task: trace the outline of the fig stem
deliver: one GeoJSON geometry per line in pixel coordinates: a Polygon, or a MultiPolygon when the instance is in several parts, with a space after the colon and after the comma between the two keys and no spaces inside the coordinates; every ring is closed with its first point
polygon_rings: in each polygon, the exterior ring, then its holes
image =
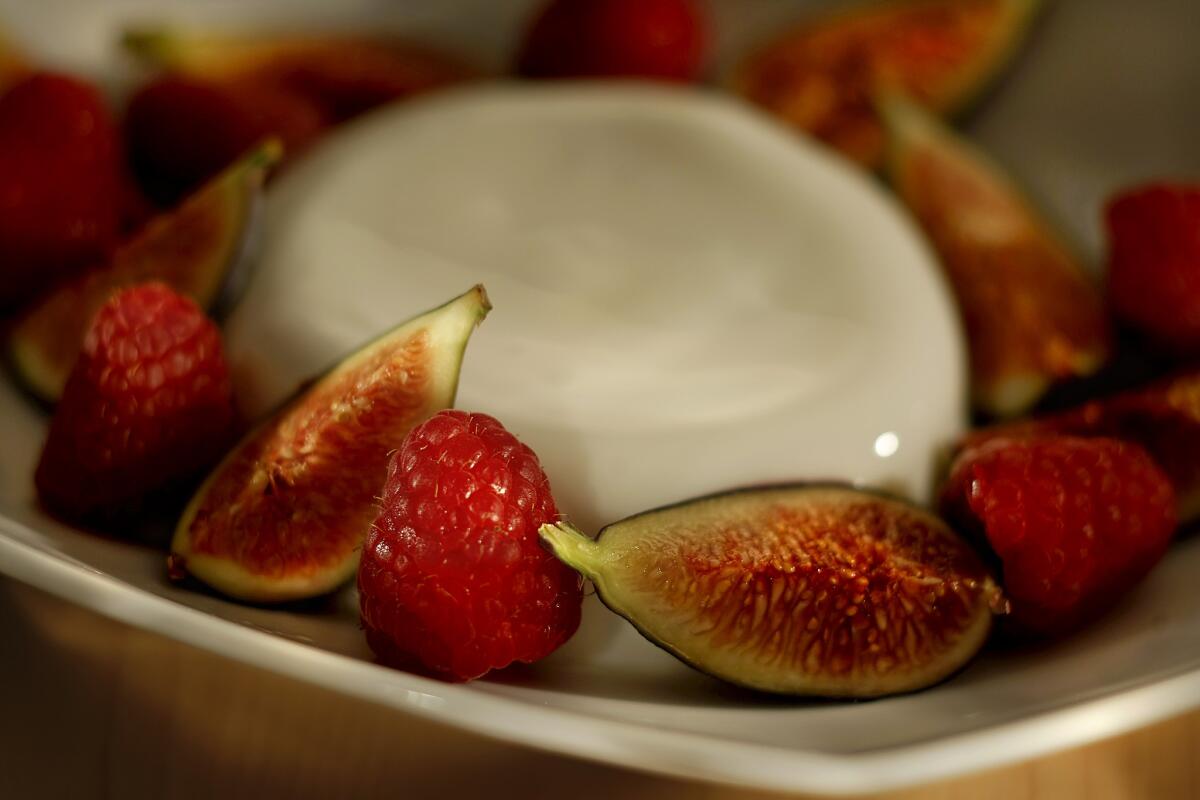
{"type": "Polygon", "coordinates": [[[589,578],[596,578],[600,552],[600,545],[583,532],[568,522],[562,521],[554,524],[544,524],[539,529],[539,535],[559,560],[589,578]]]}

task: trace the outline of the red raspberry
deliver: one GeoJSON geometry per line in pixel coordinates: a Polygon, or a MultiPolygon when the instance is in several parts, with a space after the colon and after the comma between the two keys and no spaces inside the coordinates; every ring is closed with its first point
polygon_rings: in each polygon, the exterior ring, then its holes
{"type": "Polygon", "coordinates": [[[1173,351],[1194,353],[1200,350],[1200,185],[1150,185],[1121,194],[1110,201],[1106,213],[1110,253],[1108,284],[1109,302],[1115,314],[1125,323],[1173,351]]]}
{"type": "Polygon", "coordinates": [[[703,16],[693,0],[553,0],[539,15],[530,27],[521,48],[517,69],[524,76],[538,78],[584,77],[638,77],[686,82],[695,79],[704,57],[706,34],[703,16]]]}
{"type": "Polygon", "coordinates": [[[380,512],[367,537],[358,575],[362,620],[370,646],[383,662],[396,666],[426,670],[449,680],[469,680],[517,661],[531,663],[549,654],[572,635],[580,621],[581,591],[580,578],[539,545],[539,525],[559,519],[549,484],[535,454],[490,416],[453,410],[441,412],[412,430],[390,461],[380,512]]]}
{"type": "Polygon", "coordinates": [[[221,456],[236,430],[230,378],[217,328],[191,300],[156,282],[123,290],[108,301],[95,316],[55,413],[35,476],[38,493],[48,508],[70,518],[85,519],[110,516],[130,510],[143,495],[200,471],[221,456]]]}
{"type": "Polygon", "coordinates": [[[997,439],[966,450],[958,457],[942,496],[942,511],[967,532],[982,534],[1001,563],[1005,591],[1012,605],[1010,625],[1020,633],[1051,636],[1075,628],[1103,612],[1146,575],[1163,555],[1176,526],[1174,493],[1166,476],[1139,445],[1111,439],[1049,436],[1013,440],[997,439]]]}
{"type": "Polygon", "coordinates": [[[113,124],[98,90],[67,76],[39,72],[20,81],[0,97],[0,308],[18,305],[75,269],[103,260],[117,238],[120,220],[119,183],[119,157],[113,124]]]}
{"type": "Polygon", "coordinates": [[[1200,369],[1192,368],[1147,385],[1107,397],[1091,400],[1079,406],[1043,416],[977,429],[968,435],[959,447],[977,447],[988,441],[999,438],[1008,439],[1057,434],[1086,437],[1109,437],[1133,442],[1144,448],[1170,479],[1175,493],[1179,518],[1184,523],[1200,518],[1200,369]]]}

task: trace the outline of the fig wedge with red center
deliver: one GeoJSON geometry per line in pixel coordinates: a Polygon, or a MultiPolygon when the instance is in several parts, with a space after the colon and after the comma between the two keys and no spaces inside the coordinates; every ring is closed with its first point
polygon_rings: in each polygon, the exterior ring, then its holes
{"type": "Polygon", "coordinates": [[[937,114],[957,113],[994,81],[1017,49],[1039,5],[1039,0],[893,0],[871,3],[813,18],[752,54],[736,67],[729,82],[733,90],[795,127],[816,136],[864,166],[876,167],[883,156],[884,136],[871,99],[875,92],[889,88],[904,92],[937,114]]]}
{"type": "Polygon", "coordinates": [[[1095,372],[1109,357],[1109,331],[1101,295],[1074,254],[1029,203],[1011,180],[985,155],[914,104],[897,95],[883,95],[879,104],[889,132],[888,172],[891,183],[933,244],[956,298],[965,327],[970,359],[972,398],[977,409],[996,417],[1012,417],[1030,408],[1054,382],[1095,372]]]}
{"type": "Polygon", "coordinates": [[[601,600],[653,642],[699,670],[735,684],[773,693],[843,697],[872,697],[920,689],[941,680],[963,666],[982,646],[990,629],[994,607],[1001,602],[998,589],[973,551],[937,517],[899,501],[852,489],[826,486],[783,486],[719,494],[638,515],[605,527],[594,542],[566,523],[542,526],[539,534],[559,558],[593,581],[601,600]]]}
{"type": "Polygon", "coordinates": [[[178,578],[187,573],[230,597],[261,602],[294,600],[328,593],[354,575],[363,538],[375,516],[390,453],[400,447],[409,430],[435,412],[453,404],[462,358],[469,336],[491,307],[481,286],[394,329],[351,355],[255,430],[251,431],[211,474],[192,499],[177,526],[168,563],[169,573],[178,578]]]}
{"type": "Polygon", "coordinates": [[[268,139],[172,210],[149,221],[142,230],[118,249],[106,264],[99,265],[59,285],[24,313],[17,322],[9,340],[9,357],[21,382],[35,395],[47,402],[57,402],[80,351],[84,334],[95,313],[118,289],[155,279],[190,297],[205,310],[214,311],[223,299],[235,297],[253,256],[255,222],[265,176],[281,156],[277,142],[268,139]]]}

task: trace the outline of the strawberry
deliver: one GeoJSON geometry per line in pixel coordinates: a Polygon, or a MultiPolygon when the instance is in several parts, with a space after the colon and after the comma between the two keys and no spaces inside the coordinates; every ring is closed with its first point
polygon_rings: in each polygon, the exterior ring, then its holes
{"type": "Polygon", "coordinates": [[[1108,296],[1113,313],[1126,324],[1172,352],[1181,353],[1200,353],[1200,185],[1152,184],[1122,193],[1109,201],[1105,216],[1109,242],[1108,296]]]}
{"type": "Polygon", "coordinates": [[[116,241],[120,222],[119,157],[113,123],[98,90],[71,77],[43,72],[30,75],[0,96],[0,308],[16,306],[74,270],[102,260],[116,241]]]}
{"type": "Polygon", "coordinates": [[[706,41],[705,20],[693,0],[552,0],[535,19],[526,34],[518,59],[517,71],[526,77],[541,78],[586,77],[636,77],[686,82],[695,79],[703,60],[706,41]]]}
{"type": "Polygon", "coordinates": [[[83,348],[57,407],[35,475],[38,493],[46,507],[72,520],[115,517],[135,507],[142,496],[206,468],[220,456],[236,430],[230,378],[217,328],[192,301],[159,282],[130,287],[113,296],[97,313],[85,337],[83,348]]]}
{"type": "Polygon", "coordinates": [[[1174,492],[1165,474],[1139,445],[1112,439],[1047,436],[1022,439],[995,439],[961,452],[940,497],[943,513],[963,530],[984,539],[1001,564],[1004,589],[1011,604],[1010,629],[1024,635],[1053,636],[1075,629],[1108,609],[1143,578],[1163,555],[1176,527],[1174,492]]]}
{"type": "Polygon", "coordinates": [[[581,590],[579,577],[540,545],[538,526],[559,520],[549,483],[534,453],[491,416],[444,410],[412,430],[390,460],[379,513],[364,543],[358,576],[362,621],[370,645],[383,662],[403,668],[417,668],[451,680],[469,680],[516,661],[531,662],[546,656],[571,636],[580,622],[581,590]]]}

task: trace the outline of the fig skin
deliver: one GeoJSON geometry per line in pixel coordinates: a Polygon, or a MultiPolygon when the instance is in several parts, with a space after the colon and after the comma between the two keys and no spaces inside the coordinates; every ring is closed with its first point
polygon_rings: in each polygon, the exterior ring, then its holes
{"type": "Polygon", "coordinates": [[[992,614],[1004,606],[999,590],[976,554],[936,516],[901,501],[843,486],[802,484],[744,489],[703,497],[636,515],[605,527],[594,541],[566,523],[543,526],[539,534],[559,558],[593,581],[601,602],[633,624],[644,637],[694,668],[730,683],[763,692],[845,698],[868,698],[913,691],[941,681],[964,666],[983,645],[992,626],[992,614]]]}
{"type": "Polygon", "coordinates": [[[724,80],[728,87],[796,129],[820,139],[863,167],[879,168],[884,155],[885,135],[871,101],[873,93],[886,89],[898,90],[916,99],[934,114],[958,117],[995,84],[1022,45],[1045,0],[869,0],[815,15],[747,53],[724,80]]]}
{"type": "Polygon", "coordinates": [[[375,514],[391,451],[400,446],[409,430],[439,410],[453,405],[463,358],[470,336],[492,307],[481,284],[445,304],[402,323],[355,351],[244,437],[199,487],[176,526],[166,569],[173,579],[191,576],[231,598],[269,604],[325,595],[351,579],[357,570],[361,545],[375,514]]]}
{"type": "Polygon", "coordinates": [[[1044,217],[1010,176],[983,152],[905,96],[883,92],[875,98],[889,136],[886,171],[889,182],[933,246],[958,306],[969,350],[973,407],[993,419],[1015,418],[1036,404],[1054,384],[1095,374],[1111,357],[1111,333],[1100,292],[1073,248],[1044,217]]]}

